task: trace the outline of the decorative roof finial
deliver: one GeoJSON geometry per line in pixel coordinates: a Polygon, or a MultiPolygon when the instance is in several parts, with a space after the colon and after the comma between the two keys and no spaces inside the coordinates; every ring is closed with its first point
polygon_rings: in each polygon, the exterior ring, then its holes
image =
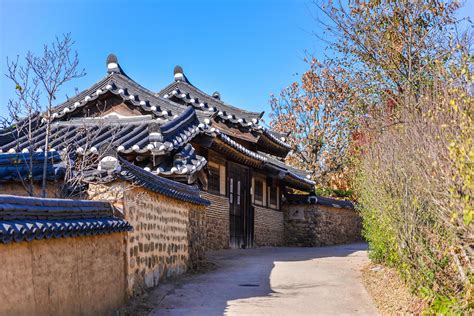
{"type": "Polygon", "coordinates": [[[119,172],[121,171],[121,167],[117,157],[113,156],[105,156],[105,157],[101,159],[98,165],[97,169],[101,171],[107,171],[109,174],[115,172],[119,172]]]}
{"type": "Polygon", "coordinates": [[[119,66],[117,57],[113,54],[109,54],[107,58],[106,65],[107,63],[107,69],[108,73],[113,73],[115,72],[120,73],[120,66],[119,66]]]}
{"type": "Polygon", "coordinates": [[[219,92],[217,91],[215,91],[212,95],[213,98],[220,100],[221,98],[221,96],[219,92]]]}
{"type": "Polygon", "coordinates": [[[181,66],[177,65],[174,69],[174,77],[175,81],[186,81],[183,70],[181,66]]]}

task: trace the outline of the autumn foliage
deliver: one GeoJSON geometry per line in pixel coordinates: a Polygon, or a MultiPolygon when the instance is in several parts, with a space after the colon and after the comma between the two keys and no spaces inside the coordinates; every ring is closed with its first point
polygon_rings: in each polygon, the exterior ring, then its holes
{"type": "Polygon", "coordinates": [[[330,61],[322,63],[313,58],[309,62],[309,70],[304,73],[300,83],[296,82],[281,91],[278,97],[272,96],[271,101],[272,111],[271,115],[272,121],[272,128],[279,131],[291,131],[287,140],[292,146],[293,150],[289,157],[288,162],[302,169],[308,170],[319,186],[330,187],[337,189],[348,189],[348,184],[341,176],[346,171],[349,163],[347,155],[349,151],[351,127],[349,108],[349,75],[345,69],[334,65],[330,61]]]}
{"type": "Polygon", "coordinates": [[[364,225],[364,235],[369,243],[371,259],[396,268],[416,294],[425,299],[429,313],[472,313],[474,306],[474,104],[473,92],[474,81],[470,26],[469,21],[458,18],[457,11],[461,4],[454,0],[417,0],[365,1],[359,0],[341,4],[335,1],[316,2],[321,39],[332,39],[328,45],[329,57],[322,61],[309,59],[309,68],[300,81],[283,90],[278,97],[272,97],[273,127],[282,131],[291,131],[290,140],[294,150],[288,162],[311,171],[318,187],[339,187],[353,190],[364,225]]]}

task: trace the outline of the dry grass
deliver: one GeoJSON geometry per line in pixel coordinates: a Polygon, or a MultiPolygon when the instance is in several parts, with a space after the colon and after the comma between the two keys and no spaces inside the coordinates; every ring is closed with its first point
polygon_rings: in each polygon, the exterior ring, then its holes
{"type": "Polygon", "coordinates": [[[383,315],[405,315],[410,314],[417,315],[421,315],[423,310],[426,308],[426,304],[419,298],[412,294],[398,274],[394,269],[379,265],[373,264],[367,264],[362,270],[362,277],[364,285],[371,296],[380,313],[383,315]]]}

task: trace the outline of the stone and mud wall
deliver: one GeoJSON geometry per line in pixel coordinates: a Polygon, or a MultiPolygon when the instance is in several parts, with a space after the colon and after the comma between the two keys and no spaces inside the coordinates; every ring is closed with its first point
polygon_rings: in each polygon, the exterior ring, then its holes
{"type": "Polygon", "coordinates": [[[355,210],[317,205],[313,204],[297,204],[295,205],[284,205],[283,209],[285,217],[285,241],[288,246],[322,246],[348,243],[361,240],[361,234],[362,224],[361,219],[355,210]]]}
{"type": "Polygon", "coordinates": [[[140,187],[132,186],[121,180],[107,185],[91,185],[89,189],[91,198],[110,201],[118,208],[123,210],[124,217],[135,229],[127,234],[125,246],[126,256],[126,266],[127,292],[129,296],[139,295],[147,289],[158,285],[163,279],[179,275],[191,269],[196,268],[204,257],[206,237],[205,215],[205,207],[173,199],[140,187]]]}
{"type": "Polygon", "coordinates": [[[128,234],[126,247],[127,259],[127,270],[128,290],[130,295],[139,294],[145,289],[158,285],[161,279],[184,273],[187,269],[189,257],[187,231],[189,222],[188,215],[188,209],[177,202],[155,193],[138,188],[125,192],[124,205],[124,212],[125,218],[135,229],[128,234]]]}
{"type": "Polygon", "coordinates": [[[83,237],[34,240],[30,242],[14,242],[7,244],[0,244],[0,315],[110,315],[126,301],[125,288],[126,284],[124,262],[125,255],[123,244],[125,233],[113,233],[115,234],[83,237]]]}
{"type": "Polygon", "coordinates": [[[206,231],[206,213],[204,207],[198,207],[191,205],[189,212],[189,224],[187,232],[189,255],[188,266],[188,270],[193,270],[198,269],[203,262],[205,258],[207,232],[206,231]]]}

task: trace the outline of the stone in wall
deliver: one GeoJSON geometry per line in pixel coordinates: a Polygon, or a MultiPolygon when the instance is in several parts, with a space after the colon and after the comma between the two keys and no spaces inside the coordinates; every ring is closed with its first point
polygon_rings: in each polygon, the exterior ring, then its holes
{"type": "Polygon", "coordinates": [[[207,233],[206,228],[206,216],[205,207],[201,206],[192,206],[189,211],[188,239],[189,258],[188,265],[188,270],[194,270],[199,268],[205,256],[206,246],[206,237],[207,233]]]}
{"type": "MultiPolygon", "coordinates": [[[[0,183],[0,193],[8,195],[29,196],[28,192],[23,184],[18,182],[8,182],[4,183],[0,183]]],[[[59,187],[63,183],[58,181],[59,182],[48,182],[46,185],[46,196],[49,198],[56,198],[60,197],[59,194],[59,187]]],[[[33,189],[33,196],[42,196],[41,184],[36,184],[33,189]]]]}
{"type": "Polygon", "coordinates": [[[309,204],[301,205],[284,205],[285,223],[285,240],[287,245],[294,246],[322,246],[347,243],[361,240],[361,231],[362,225],[360,216],[353,210],[309,204]]]}
{"type": "Polygon", "coordinates": [[[126,192],[124,198],[124,216],[135,229],[128,234],[127,251],[128,274],[127,272],[129,294],[134,295],[141,294],[147,288],[156,286],[162,278],[167,278],[181,274],[187,271],[189,257],[188,246],[188,227],[189,219],[186,204],[146,190],[141,188],[135,188],[126,192]]]}
{"type": "Polygon", "coordinates": [[[124,217],[135,229],[127,234],[126,243],[126,260],[127,292],[129,296],[142,294],[146,289],[158,285],[163,279],[175,276],[197,267],[204,256],[206,237],[206,218],[205,207],[177,200],[127,183],[123,181],[117,181],[107,184],[89,185],[89,198],[109,201],[123,211],[124,217]]]}

